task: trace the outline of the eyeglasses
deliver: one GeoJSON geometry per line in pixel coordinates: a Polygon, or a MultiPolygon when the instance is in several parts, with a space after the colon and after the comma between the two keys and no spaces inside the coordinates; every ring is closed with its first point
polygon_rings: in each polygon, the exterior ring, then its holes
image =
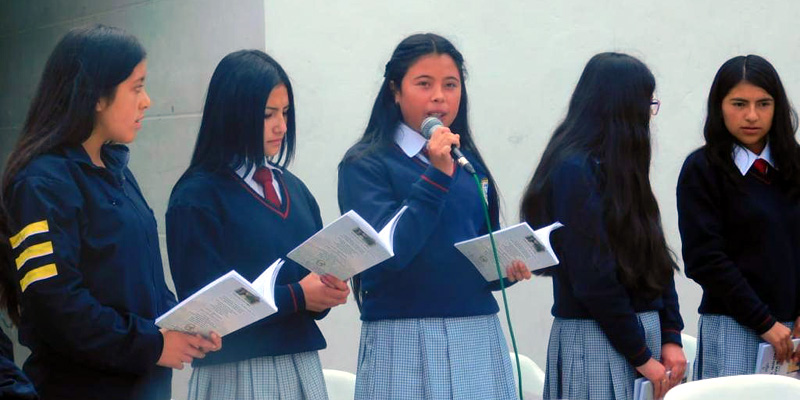
{"type": "Polygon", "coordinates": [[[657,115],[659,111],[660,107],[660,100],[656,99],[652,99],[650,103],[651,116],[652,115],[657,115]]]}

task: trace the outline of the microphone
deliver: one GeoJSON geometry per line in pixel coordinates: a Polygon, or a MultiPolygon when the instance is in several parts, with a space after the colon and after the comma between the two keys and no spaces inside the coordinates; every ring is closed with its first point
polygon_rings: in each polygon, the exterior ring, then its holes
{"type": "MultiPolygon", "coordinates": [[[[422,123],[420,129],[422,136],[429,140],[433,133],[439,126],[443,126],[443,124],[437,117],[427,117],[422,123]]],[[[456,146],[451,146],[451,155],[461,167],[471,174],[475,174],[476,171],[467,159],[456,146]]]]}

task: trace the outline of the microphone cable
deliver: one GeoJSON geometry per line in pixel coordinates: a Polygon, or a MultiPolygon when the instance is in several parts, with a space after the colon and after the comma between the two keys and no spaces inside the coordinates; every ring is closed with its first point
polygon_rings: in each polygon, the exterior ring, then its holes
{"type": "Polygon", "coordinates": [[[523,400],[522,377],[519,356],[511,319],[508,304],[505,284],[499,261],[488,209],[488,203],[483,191],[483,188],[476,172],[471,172],[476,183],[485,215],[486,223],[494,258],[496,269],[498,273],[504,306],[505,313],[512,344],[516,361],[516,365],[518,381],[519,400],[523,400]]]}

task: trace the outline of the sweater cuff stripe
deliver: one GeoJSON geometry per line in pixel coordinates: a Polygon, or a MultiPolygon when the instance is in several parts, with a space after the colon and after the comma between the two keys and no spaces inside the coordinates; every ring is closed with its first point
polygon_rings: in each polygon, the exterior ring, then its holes
{"type": "Polygon", "coordinates": [[[421,178],[425,181],[437,188],[446,193],[448,192],[448,189],[438,184],[426,176],[425,175],[421,175],[421,178]]]}
{"type": "Polygon", "coordinates": [[[296,296],[293,288],[291,284],[288,286],[293,303],[295,312],[299,311],[298,309],[298,305],[296,296]]]}

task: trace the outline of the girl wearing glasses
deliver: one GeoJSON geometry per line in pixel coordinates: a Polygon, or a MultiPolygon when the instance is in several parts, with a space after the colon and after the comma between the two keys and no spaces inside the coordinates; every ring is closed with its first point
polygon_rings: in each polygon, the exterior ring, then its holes
{"type": "Polygon", "coordinates": [[[704,131],[705,145],[688,156],[683,166],[677,188],[679,223],[686,274],[703,287],[699,324],[698,351],[694,369],[695,379],[754,373],[759,343],[766,341],[774,347],[778,360],[800,359],[799,353],[793,351],[791,337],[799,335],[798,316],[800,309],[800,161],[800,147],[795,139],[796,115],[790,104],[777,72],[767,60],[755,55],[733,57],[718,69],[709,93],[704,131]]]}
{"type": "Polygon", "coordinates": [[[553,134],[522,200],[521,216],[534,227],[560,221],[565,226],[553,233],[553,245],[562,262],[545,273],[552,274],[554,291],[553,322],[548,350],[544,398],[629,399],[633,397],[634,381],[640,373],[653,383],[657,399],[682,378],[686,363],[681,347],[680,332],[683,327],[673,277],[677,267],[666,245],[657,204],[649,180],[651,149],[649,123],[657,104],[653,99],[655,84],[654,76],[642,62],[625,54],[603,53],[594,56],[586,66],[571,99],[566,117],[553,134]]]}

